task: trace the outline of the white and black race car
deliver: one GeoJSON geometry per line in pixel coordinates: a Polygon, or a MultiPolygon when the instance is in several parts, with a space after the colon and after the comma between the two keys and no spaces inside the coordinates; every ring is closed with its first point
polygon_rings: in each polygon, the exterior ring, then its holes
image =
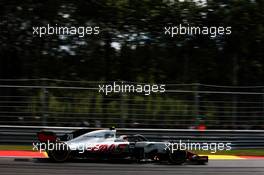
{"type": "Polygon", "coordinates": [[[45,149],[50,159],[57,162],[63,162],[74,159],[108,160],[129,160],[137,162],[168,162],[172,164],[181,164],[185,163],[200,164],[205,164],[209,161],[207,156],[200,156],[184,150],[174,150],[170,149],[170,142],[158,142],[148,141],[144,136],[140,135],[122,135],[117,138],[115,129],[110,129],[108,130],[98,130],[89,132],[77,131],[73,132],[73,134],[67,134],[66,137],[70,140],[64,141],[63,137],[59,138],[56,134],[52,132],[42,131],[37,134],[38,139],[41,143],[42,148],[39,149],[45,149]]]}

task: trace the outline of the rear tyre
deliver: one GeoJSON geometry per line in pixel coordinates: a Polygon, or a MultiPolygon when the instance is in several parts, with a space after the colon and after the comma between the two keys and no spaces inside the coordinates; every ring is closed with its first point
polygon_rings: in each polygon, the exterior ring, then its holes
{"type": "Polygon", "coordinates": [[[64,143],[62,143],[59,147],[58,149],[54,150],[47,151],[48,155],[50,159],[51,160],[55,162],[64,162],[70,159],[71,157],[71,152],[69,146],[64,143]]]}

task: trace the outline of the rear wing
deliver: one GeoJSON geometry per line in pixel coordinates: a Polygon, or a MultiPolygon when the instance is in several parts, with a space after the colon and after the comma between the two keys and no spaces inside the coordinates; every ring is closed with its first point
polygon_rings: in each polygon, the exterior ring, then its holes
{"type": "Polygon", "coordinates": [[[56,133],[52,131],[46,131],[44,130],[37,133],[37,137],[40,142],[47,142],[47,141],[51,142],[62,141],[66,141],[71,140],[79,136],[91,131],[90,129],[78,129],[80,130],[75,130],[69,133],[63,134],[64,135],[59,134],[61,135],[56,135],[56,133]]]}
{"type": "Polygon", "coordinates": [[[40,142],[49,142],[47,141],[52,142],[56,142],[58,139],[57,135],[53,132],[49,131],[41,131],[37,133],[37,137],[40,142]]]}

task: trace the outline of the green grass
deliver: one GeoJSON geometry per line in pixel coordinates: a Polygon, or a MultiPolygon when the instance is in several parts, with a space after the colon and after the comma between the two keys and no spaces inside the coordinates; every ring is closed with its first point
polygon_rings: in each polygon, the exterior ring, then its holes
{"type": "Polygon", "coordinates": [[[21,150],[32,151],[33,150],[33,146],[29,145],[0,145],[0,150],[21,150]]]}

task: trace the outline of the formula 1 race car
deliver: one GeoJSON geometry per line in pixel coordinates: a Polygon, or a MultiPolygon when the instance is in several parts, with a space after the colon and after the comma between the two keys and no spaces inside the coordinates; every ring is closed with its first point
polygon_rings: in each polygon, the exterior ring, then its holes
{"type": "Polygon", "coordinates": [[[140,135],[122,135],[117,138],[115,129],[110,129],[108,130],[98,130],[90,132],[83,133],[79,131],[59,137],[53,132],[42,131],[37,134],[38,139],[41,143],[39,149],[45,150],[49,156],[50,160],[57,162],[64,162],[73,159],[80,159],[103,160],[128,160],[138,162],[168,162],[171,164],[181,164],[185,163],[198,164],[205,164],[209,161],[207,156],[201,156],[197,155],[185,150],[176,150],[170,149],[170,142],[156,142],[148,141],[144,136],[140,135]],[[62,141],[65,137],[65,136],[69,139],[66,141],[62,141]]]}

